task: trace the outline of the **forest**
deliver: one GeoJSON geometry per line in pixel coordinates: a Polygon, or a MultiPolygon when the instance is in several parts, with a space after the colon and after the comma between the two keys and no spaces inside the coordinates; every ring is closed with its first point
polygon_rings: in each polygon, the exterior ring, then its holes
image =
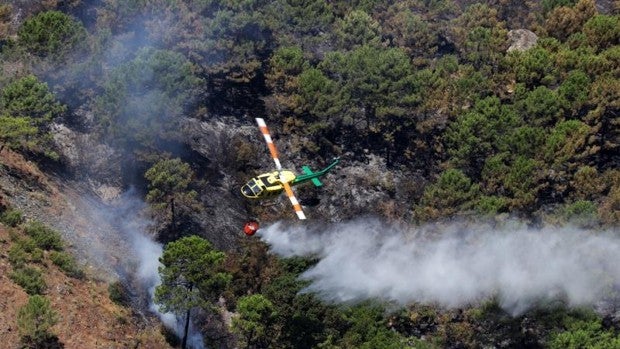
{"type": "MultiPolygon", "coordinates": [[[[341,175],[328,177],[323,191],[300,187],[298,194],[316,220],[333,224],[369,214],[391,223],[418,226],[451,221],[504,223],[514,219],[529,227],[570,226],[591,232],[610,231],[617,240],[620,208],[620,1],[584,0],[414,0],[390,1],[274,0],[21,0],[0,4],[0,150],[17,152],[54,177],[102,183],[124,189],[136,188],[153,222],[150,233],[165,246],[160,261],[161,284],[153,296],[163,311],[175,312],[186,326],[184,333],[166,333],[169,346],[185,348],[189,323],[206,347],[289,348],[591,348],[620,347],[620,314],[550,302],[514,316],[492,298],[455,308],[417,301],[404,305],[374,298],[352,303],[329,302],[306,290],[311,281],[298,277],[318,263],[318,257],[277,257],[263,240],[246,238],[227,223],[254,216],[265,222],[293,220],[293,212],[284,202],[279,210],[243,202],[237,187],[256,174],[274,168],[253,119],[265,117],[287,164],[325,164],[340,156],[341,175]],[[85,136],[86,146],[68,150],[62,132],[85,136]],[[220,315],[225,311],[234,314],[228,324],[220,315]],[[235,213],[229,217],[222,213],[230,207],[235,213]]],[[[10,226],[19,226],[39,244],[39,250],[22,242],[14,268],[24,271],[41,250],[55,250],[74,277],[82,277],[74,261],[57,247],[47,246],[37,232],[47,229],[22,219],[19,207],[6,206],[1,221],[10,226]]],[[[131,291],[121,282],[110,284],[110,298],[128,307],[131,291]]],[[[606,300],[620,301],[620,278],[612,275],[606,300]]],[[[44,345],[49,335],[24,335],[24,345],[44,345]]],[[[34,302],[45,302],[42,289],[29,292],[34,302]]]]}

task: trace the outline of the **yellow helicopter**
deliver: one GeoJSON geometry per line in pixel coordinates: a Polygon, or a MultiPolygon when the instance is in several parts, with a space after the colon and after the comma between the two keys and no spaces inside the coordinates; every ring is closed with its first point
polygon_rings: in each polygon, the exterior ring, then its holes
{"type": "Polygon", "coordinates": [[[262,199],[275,197],[284,191],[290,200],[299,219],[306,219],[305,215],[291,188],[291,186],[310,181],[317,187],[323,186],[318,178],[322,176],[332,169],[339,161],[338,157],[328,166],[322,170],[314,173],[308,166],[301,166],[304,174],[298,175],[289,170],[283,170],[278,157],[278,152],[263,118],[255,118],[261,132],[263,135],[276,166],[276,171],[265,173],[251,179],[246,184],[241,187],[241,192],[246,198],[253,199],[262,199]]]}

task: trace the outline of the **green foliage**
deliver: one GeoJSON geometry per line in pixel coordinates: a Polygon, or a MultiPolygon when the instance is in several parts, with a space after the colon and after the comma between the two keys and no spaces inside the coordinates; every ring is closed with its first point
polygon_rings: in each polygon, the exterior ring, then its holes
{"type": "Polygon", "coordinates": [[[63,248],[63,242],[60,233],[55,230],[48,227],[42,223],[38,221],[29,221],[24,228],[27,235],[31,237],[39,248],[46,250],[52,250],[61,251],[63,248]]]}
{"type": "Polygon", "coordinates": [[[199,209],[199,205],[196,199],[197,193],[190,186],[194,175],[189,165],[178,158],[174,159],[165,159],[159,161],[146,171],[145,177],[148,181],[148,191],[146,199],[152,206],[158,220],[167,224],[170,229],[168,239],[186,234],[185,227],[191,227],[191,215],[199,209]]]}
{"type": "Polygon", "coordinates": [[[276,314],[273,303],[260,294],[255,294],[240,298],[237,303],[237,310],[238,316],[232,319],[232,323],[233,331],[241,335],[244,339],[244,347],[269,347],[274,339],[275,331],[274,327],[276,314]]]}
{"type": "Polygon", "coordinates": [[[525,119],[530,125],[539,126],[548,126],[556,123],[562,111],[560,101],[556,92],[549,89],[543,86],[539,86],[525,95],[524,99],[516,103],[519,109],[523,114],[525,119]]]}
{"type": "MultiPolygon", "coordinates": [[[[15,227],[23,222],[23,215],[21,211],[17,209],[11,209],[4,211],[0,216],[0,221],[8,226],[13,227],[15,227]]],[[[1,124],[1,119],[0,122],[1,124]]]]}
{"type": "Polygon", "coordinates": [[[541,85],[547,85],[554,81],[557,73],[554,65],[553,58],[550,52],[539,44],[538,46],[523,52],[518,52],[512,51],[509,56],[508,60],[513,68],[517,82],[526,84],[528,87],[532,87],[541,85]]]}
{"type": "Polygon", "coordinates": [[[545,142],[545,136],[546,138],[545,130],[541,127],[521,126],[510,130],[509,129],[507,134],[498,139],[498,149],[503,152],[507,152],[515,156],[521,155],[522,156],[533,158],[538,155],[545,142]]]}
{"type": "Polygon", "coordinates": [[[559,123],[554,127],[547,139],[544,149],[544,158],[555,166],[566,166],[566,162],[578,156],[585,146],[587,136],[591,129],[583,122],[576,120],[568,120],[559,123]]]}
{"type": "Polygon", "coordinates": [[[40,57],[49,57],[55,62],[59,63],[69,55],[69,53],[85,48],[87,33],[82,24],[64,13],[57,11],[46,11],[38,14],[26,20],[18,30],[18,44],[33,54],[40,57]]]}
{"type": "Polygon", "coordinates": [[[37,347],[35,348],[45,347],[45,343],[54,336],[50,331],[51,327],[57,323],[58,319],[58,315],[52,308],[48,299],[42,296],[36,295],[28,297],[28,303],[19,309],[17,316],[17,323],[22,342],[30,347],[37,347]]]}
{"type": "Polygon", "coordinates": [[[590,80],[586,73],[580,70],[575,70],[570,72],[566,79],[558,89],[558,96],[567,102],[574,111],[579,108],[588,100],[588,93],[590,86],[590,80]]]}
{"type": "Polygon", "coordinates": [[[300,79],[303,97],[308,96],[312,98],[303,98],[312,103],[307,107],[311,112],[332,125],[358,126],[354,128],[358,139],[366,141],[375,140],[377,149],[384,149],[388,151],[396,146],[395,140],[403,128],[410,127],[413,121],[407,112],[419,101],[418,86],[414,79],[413,68],[404,50],[392,48],[387,49],[366,45],[346,53],[334,52],[327,54],[324,60],[319,66],[320,72],[315,71],[309,76],[313,79],[300,79]],[[307,82],[312,84],[302,85],[307,82]]]}
{"type": "Polygon", "coordinates": [[[544,12],[546,13],[557,7],[564,6],[572,6],[578,1],[576,0],[542,0],[541,4],[544,12]]]}
{"type": "Polygon", "coordinates": [[[304,56],[302,49],[296,46],[291,46],[289,47],[282,47],[274,52],[269,61],[270,71],[273,77],[269,80],[282,80],[290,76],[297,76],[308,67],[308,63],[304,56]]]}
{"type": "Polygon", "coordinates": [[[29,75],[11,82],[0,91],[0,141],[11,148],[29,150],[43,153],[53,158],[57,158],[57,154],[50,150],[51,137],[48,131],[49,123],[55,118],[59,117],[66,111],[66,107],[57,102],[54,96],[49,90],[47,84],[39,81],[34,75],[29,75]]]}
{"type": "Polygon", "coordinates": [[[298,259],[283,261],[288,272],[274,279],[264,289],[263,293],[273,304],[278,315],[277,327],[282,330],[276,341],[287,347],[306,348],[313,348],[325,340],[331,335],[335,335],[342,324],[341,313],[335,309],[324,304],[312,293],[299,293],[308,282],[298,279],[298,272],[305,268],[306,262],[298,259]]]}
{"type": "Polygon", "coordinates": [[[200,92],[200,85],[204,82],[195,75],[194,66],[181,54],[171,51],[144,48],[138,51],[134,59],[121,65],[110,72],[103,82],[103,94],[97,98],[97,110],[99,114],[99,122],[104,129],[120,141],[148,148],[156,148],[161,140],[181,139],[178,120],[188,106],[192,105],[200,92]]]}
{"type": "Polygon", "coordinates": [[[44,255],[43,250],[37,246],[34,240],[30,238],[19,238],[15,240],[8,253],[9,261],[14,268],[20,268],[24,266],[29,262],[39,263],[43,261],[44,255]]]}
{"type": "Polygon", "coordinates": [[[66,275],[76,278],[81,278],[85,275],[78,265],[75,259],[71,255],[66,252],[62,251],[51,251],[49,255],[50,260],[56,265],[61,268],[66,275]]]}
{"type": "Polygon", "coordinates": [[[23,267],[30,259],[29,253],[25,249],[21,244],[15,243],[11,246],[8,252],[8,259],[12,266],[17,269],[23,267]]]}
{"type": "Polygon", "coordinates": [[[382,22],[383,32],[387,33],[390,38],[390,42],[405,50],[409,55],[414,56],[432,57],[438,49],[439,41],[433,30],[432,23],[417,13],[413,11],[404,2],[396,2],[389,7],[386,14],[388,17],[382,22]]]}
{"type": "Polygon", "coordinates": [[[616,15],[596,15],[586,22],[583,29],[590,43],[600,49],[605,49],[613,46],[617,46],[620,41],[620,16],[616,15]]]}
{"type": "Polygon", "coordinates": [[[493,153],[495,147],[500,144],[499,139],[505,134],[513,131],[522,121],[511,106],[503,105],[497,97],[488,97],[477,102],[473,110],[461,116],[450,125],[444,136],[447,147],[447,152],[451,157],[451,161],[457,166],[464,168],[469,173],[477,175],[487,157],[493,153]]]}
{"type": "Polygon", "coordinates": [[[161,283],[155,290],[154,302],[160,305],[162,312],[172,312],[178,315],[182,315],[195,307],[208,308],[213,307],[224,288],[230,281],[230,275],[219,269],[225,257],[224,253],[213,249],[209,241],[194,235],[179,239],[166,245],[160,261],[159,273],[161,277],[161,283]]]}
{"type": "Polygon", "coordinates": [[[478,184],[474,184],[462,171],[455,169],[449,169],[442,173],[436,182],[426,187],[420,203],[416,209],[416,216],[422,220],[428,220],[440,217],[448,217],[460,211],[465,211],[473,207],[480,194],[480,189],[478,184]]]}
{"type": "Polygon", "coordinates": [[[11,117],[26,117],[32,119],[33,125],[40,127],[45,125],[53,119],[61,115],[66,111],[66,107],[57,102],[53,94],[50,92],[47,84],[38,80],[36,76],[32,75],[28,75],[19,79],[13,81],[3,88],[0,94],[0,111],[4,114],[11,117]]]}
{"type": "Polygon", "coordinates": [[[569,318],[566,322],[564,331],[553,333],[549,341],[549,347],[552,349],[574,349],[581,348],[604,349],[620,348],[620,337],[611,329],[604,329],[599,318],[591,317],[593,318],[579,319],[569,318]]]}
{"type": "Polygon", "coordinates": [[[521,209],[531,207],[536,201],[538,189],[538,170],[540,166],[539,162],[534,159],[523,156],[506,153],[500,153],[488,159],[482,172],[486,192],[496,192],[511,198],[510,205],[512,209],[521,209]]]}
{"type": "Polygon", "coordinates": [[[17,284],[23,288],[28,294],[33,295],[38,294],[42,294],[45,290],[47,286],[40,270],[32,267],[24,266],[16,269],[10,274],[10,278],[17,284]]]}
{"type": "Polygon", "coordinates": [[[365,11],[356,10],[350,12],[341,20],[337,21],[335,32],[336,37],[340,47],[346,50],[350,50],[365,45],[378,45],[380,42],[380,25],[369,15],[365,11]]]}
{"type": "Polygon", "coordinates": [[[370,303],[364,303],[352,307],[345,312],[345,315],[348,327],[342,338],[340,345],[346,348],[363,348],[367,349],[376,348],[391,348],[395,349],[403,347],[403,342],[401,337],[395,332],[388,329],[385,317],[385,311],[382,306],[370,303]]]}
{"type": "Polygon", "coordinates": [[[188,188],[192,180],[193,172],[188,164],[177,158],[174,159],[165,159],[159,161],[146,171],[145,177],[149,182],[149,191],[146,198],[148,202],[153,203],[156,207],[169,205],[170,199],[180,196],[187,197],[192,200],[197,194],[188,188]]]}
{"type": "Polygon", "coordinates": [[[580,226],[589,226],[596,222],[598,218],[597,210],[598,208],[594,202],[585,200],[579,200],[565,206],[562,211],[562,215],[566,221],[576,224],[580,226]]]}
{"type": "Polygon", "coordinates": [[[18,149],[27,150],[36,150],[39,144],[39,140],[38,136],[39,132],[38,128],[32,125],[32,121],[30,118],[22,117],[12,117],[0,116],[0,140],[2,146],[6,146],[11,149],[20,150],[18,149]]]}
{"type": "Polygon", "coordinates": [[[116,281],[109,284],[108,289],[109,298],[115,303],[122,306],[128,306],[130,301],[130,296],[129,291],[120,281],[116,281]]]}
{"type": "Polygon", "coordinates": [[[454,24],[451,28],[455,38],[455,43],[461,54],[461,56],[474,65],[478,69],[488,66],[493,72],[504,58],[502,52],[506,49],[507,37],[507,31],[503,22],[499,19],[497,9],[482,3],[475,3],[468,7],[458,18],[454,20],[454,24]]]}
{"type": "Polygon", "coordinates": [[[579,200],[591,200],[599,196],[606,188],[607,184],[604,178],[598,173],[597,169],[591,166],[582,166],[576,171],[571,182],[572,192],[572,196],[579,200]]]}
{"type": "Polygon", "coordinates": [[[508,205],[508,201],[505,197],[497,196],[486,196],[482,195],[476,204],[476,210],[483,215],[494,215],[503,212],[507,209],[508,205]]]}
{"type": "Polygon", "coordinates": [[[311,43],[322,34],[331,30],[330,26],[334,21],[334,15],[333,10],[328,1],[322,0],[288,1],[290,0],[279,0],[271,2],[266,12],[267,22],[269,27],[276,31],[275,40],[283,44],[281,46],[289,45],[295,42],[304,45],[311,43]],[[304,38],[304,42],[298,42],[300,37],[304,38]]]}

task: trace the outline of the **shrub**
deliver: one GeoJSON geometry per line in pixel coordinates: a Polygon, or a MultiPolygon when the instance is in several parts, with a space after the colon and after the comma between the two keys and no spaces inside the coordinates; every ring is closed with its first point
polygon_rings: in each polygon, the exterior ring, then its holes
{"type": "Polygon", "coordinates": [[[42,294],[46,287],[46,284],[42,276],[42,273],[37,269],[30,267],[25,266],[20,268],[15,269],[10,275],[11,279],[25,290],[28,294],[33,295],[38,294],[42,294]]]}
{"type": "Polygon", "coordinates": [[[56,265],[60,267],[66,275],[77,278],[80,278],[84,276],[83,271],[79,267],[74,258],[69,254],[65,252],[59,251],[52,251],[49,256],[52,262],[56,265]]]}
{"type": "Polygon", "coordinates": [[[19,309],[17,317],[18,330],[22,338],[22,342],[29,348],[39,348],[48,347],[44,344],[55,336],[48,331],[57,321],[57,314],[51,307],[50,302],[46,297],[35,295],[28,298],[28,303],[19,309]]]}
{"type": "Polygon", "coordinates": [[[8,259],[11,264],[14,268],[19,268],[24,266],[28,262],[29,258],[28,254],[21,245],[17,244],[13,244],[8,252],[8,259]]]}
{"type": "Polygon", "coordinates": [[[29,238],[21,238],[16,240],[9,250],[8,255],[9,261],[15,269],[23,266],[28,262],[33,262],[40,263],[43,259],[43,251],[37,247],[33,240],[29,238]]]}
{"type": "Polygon", "coordinates": [[[129,297],[128,290],[120,281],[116,281],[108,285],[108,291],[110,300],[119,305],[124,306],[128,306],[130,301],[129,297]]]}
{"type": "Polygon", "coordinates": [[[63,249],[63,243],[60,234],[56,231],[46,226],[42,223],[37,221],[32,221],[25,227],[25,231],[35,242],[37,246],[45,250],[55,250],[59,251],[63,249]]]}
{"type": "Polygon", "coordinates": [[[620,348],[620,336],[614,333],[613,329],[604,329],[599,319],[593,318],[592,319],[578,320],[573,319],[569,320],[565,331],[552,334],[548,346],[552,349],[599,348],[620,348]]]}
{"type": "Polygon", "coordinates": [[[22,212],[16,209],[9,209],[1,214],[0,217],[0,221],[5,224],[11,227],[15,227],[23,222],[23,217],[22,212]]]}
{"type": "Polygon", "coordinates": [[[594,202],[585,200],[579,200],[567,205],[563,208],[562,214],[567,221],[571,222],[580,226],[587,226],[597,221],[598,219],[597,211],[598,207],[594,202]]]}

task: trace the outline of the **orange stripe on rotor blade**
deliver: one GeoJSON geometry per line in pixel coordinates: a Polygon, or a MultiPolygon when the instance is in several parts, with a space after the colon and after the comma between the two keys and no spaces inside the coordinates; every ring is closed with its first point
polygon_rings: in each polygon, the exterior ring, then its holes
{"type": "Polygon", "coordinates": [[[283,186],[288,197],[292,204],[294,209],[296,212],[299,219],[304,219],[306,218],[304,213],[290,186],[286,183],[283,183],[283,186]]]}
{"type": "Polygon", "coordinates": [[[269,150],[270,151],[272,156],[274,159],[278,159],[278,155],[277,150],[274,144],[272,143],[267,143],[269,150]]]}

